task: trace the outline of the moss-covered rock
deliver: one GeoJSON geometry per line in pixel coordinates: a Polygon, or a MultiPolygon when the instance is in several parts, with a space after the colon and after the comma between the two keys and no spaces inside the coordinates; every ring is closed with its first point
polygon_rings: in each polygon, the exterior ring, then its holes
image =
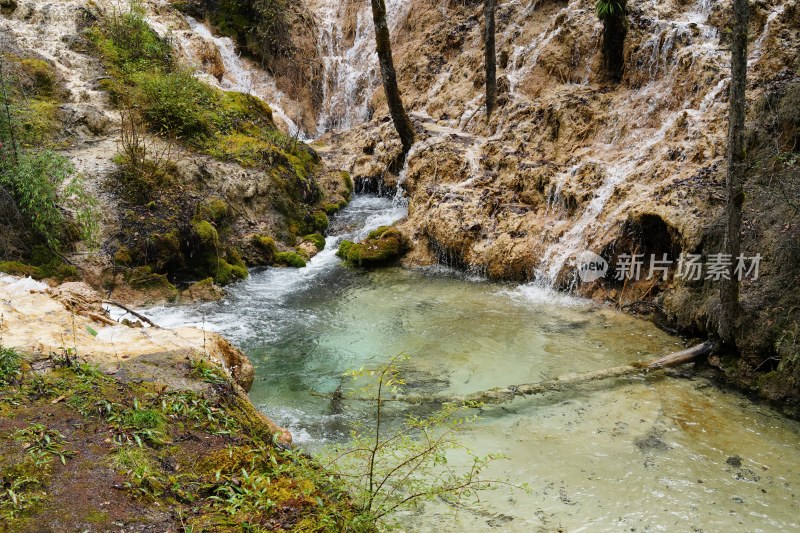
{"type": "Polygon", "coordinates": [[[0,272],[16,276],[26,277],[30,277],[38,280],[43,279],[44,276],[40,268],[15,261],[2,261],[0,264],[0,272]]]}
{"type": "Polygon", "coordinates": [[[395,228],[384,226],[372,231],[365,240],[359,243],[344,240],[340,245],[337,255],[346,261],[350,265],[368,268],[388,265],[395,262],[408,251],[409,243],[407,238],[400,231],[395,228]]]}
{"type": "Polygon", "coordinates": [[[252,264],[261,265],[269,265],[273,263],[278,250],[275,240],[271,237],[264,235],[257,234],[250,237],[250,244],[251,242],[253,252],[248,259],[252,264]]]}
{"type": "Polygon", "coordinates": [[[275,264],[277,265],[298,268],[302,268],[306,266],[306,261],[299,253],[295,252],[281,252],[275,255],[275,264]]]}
{"type": "Polygon", "coordinates": [[[209,270],[212,274],[215,283],[222,286],[228,285],[237,281],[246,279],[249,274],[247,268],[238,253],[233,252],[228,254],[225,258],[217,256],[210,252],[206,257],[206,261],[209,270]]]}
{"type": "Polygon", "coordinates": [[[204,220],[219,224],[225,221],[230,216],[230,207],[227,201],[220,198],[209,198],[200,204],[197,208],[195,216],[196,220],[204,220]]]}
{"type": "Polygon", "coordinates": [[[215,247],[219,244],[219,235],[216,229],[209,221],[203,220],[197,220],[192,222],[192,228],[194,233],[204,246],[215,247]]]}
{"type": "Polygon", "coordinates": [[[143,291],[153,295],[157,295],[161,299],[168,301],[174,301],[178,295],[178,289],[169,281],[165,275],[155,273],[150,266],[142,266],[130,270],[124,274],[124,278],[130,287],[136,290],[143,291]]]}
{"type": "Polygon", "coordinates": [[[323,233],[328,228],[330,223],[329,219],[327,215],[324,211],[316,211],[312,216],[313,221],[312,226],[314,230],[319,233],[323,233]]]}
{"type": "Polygon", "coordinates": [[[311,234],[304,236],[302,240],[310,242],[314,244],[318,251],[324,250],[326,244],[325,237],[319,233],[314,233],[316,234],[311,234]]]}
{"type": "Polygon", "coordinates": [[[214,279],[210,277],[197,282],[191,285],[181,293],[181,301],[190,303],[211,302],[221,300],[224,296],[224,291],[214,283],[214,279]]]}
{"type": "Polygon", "coordinates": [[[341,171],[340,176],[348,195],[348,197],[352,195],[354,188],[354,183],[351,176],[349,172],[345,171],[341,171]]]}

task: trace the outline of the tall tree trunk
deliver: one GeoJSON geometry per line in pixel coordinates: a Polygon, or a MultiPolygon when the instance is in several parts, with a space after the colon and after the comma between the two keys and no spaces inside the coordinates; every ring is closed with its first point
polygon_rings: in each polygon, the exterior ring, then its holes
{"type": "Polygon", "coordinates": [[[486,104],[487,120],[492,116],[496,103],[496,55],[495,32],[495,16],[496,0],[484,0],[485,34],[484,33],[485,47],[485,67],[486,89],[486,104]]]}
{"type": "Polygon", "coordinates": [[[403,148],[403,157],[407,154],[413,145],[415,136],[412,124],[404,108],[398,87],[391,49],[390,36],[386,18],[386,9],[384,0],[371,0],[372,11],[376,35],[376,44],[380,65],[383,85],[392,119],[401,141],[403,148]]]}
{"type": "MultiPolygon", "coordinates": [[[[740,253],[742,206],[744,199],[743,187],[746,167],[745,162],[744,130],[746,109],[747,59],[749,13],[748,0],[733,0],[734,24],[732,36],[731,79],[730,89],[729,120],[726,185],[727,195],[724,253],[730,255],[735,264],[740,253]]],[[[730,280],[723,280],[721,288],[721,311],[719,331],[721,341],[730,346],[735,346],[735,327],[739,309],[739,280],[731,273],[730,280]]]]}

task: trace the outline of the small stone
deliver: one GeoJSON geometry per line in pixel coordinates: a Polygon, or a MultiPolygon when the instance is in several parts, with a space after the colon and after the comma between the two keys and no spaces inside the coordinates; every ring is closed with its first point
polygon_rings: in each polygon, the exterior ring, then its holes
{"type": "Polygon", "coordinates": [[[739,468],[742,466],[742,462],[740,457],[738,455],[734,455],[727,458],[726,463],[731,466],[735,468],[739,468]]]}

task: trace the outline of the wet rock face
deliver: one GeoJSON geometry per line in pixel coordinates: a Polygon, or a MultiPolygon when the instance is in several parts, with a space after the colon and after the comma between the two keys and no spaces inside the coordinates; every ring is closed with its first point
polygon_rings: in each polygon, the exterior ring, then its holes
{"type": "MultiPolygon", "coordinates": [[[[632,253],[623,246],[639,246],[648,253],[676,254],[699,247],[707,224],[719,214],[723,201],[727,76],[727,54],[720,50],[725,9],[716,3],[668,1],[632,5],[624,59],[624,74],[619,84],[608,84],[599,45],[602,28],[590,2],[577,0],[568,4],[547,2],[528,7],[511,3],[498,8],[498,76],[505,101],[487,124],[482,108],[481,5],[461,2],[435,6],[415,1],[394,47],[403,96],[418,130],[418,141],[399,180],[409,199],[409,219],[402,226],[417,246],[408,259],[422,263],[436,260],[501,278],[523,280],[538,277],[560,285],[572,279],[572,256],[583,249],[632,253]]],[[[352,171],[362,190],[375,191],[392,153],[382,91],[374,96],[375,120],[337,139],[340,147],[354,156],[336,161],[352,171]]],[[[754,72],[769,71],[762,50],[771,41],[789,45],[794,37],[780,30],[792,17],[779,0],[755,7],[753,39],[754,72]]],[[[784,65],[795,60],[790,54],[777,53],[784,65]]]]}

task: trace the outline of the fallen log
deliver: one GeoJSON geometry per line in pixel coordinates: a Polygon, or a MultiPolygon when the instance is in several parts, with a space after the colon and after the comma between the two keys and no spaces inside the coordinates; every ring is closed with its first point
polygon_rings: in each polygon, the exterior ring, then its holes
{"type": "Polygon", "coordinates": [[[143,315],[139,313],[120,303],[113,301],[102,301],[103,304],[111,305],[119,308],[125,311],[144,323],[146,323],[152,327],[159,328],[159,326],[143,315]]]}
{"type": "MultiPolygon", "coordinates": [[[[708,341],[701,344],[659,358],[648,362],[629,364],[592,372],[570,374],[537,383],[516,385],[512,386],[497,388],[461,396],[425,395],[401,395],[387,400],[413,404],[432,403],[460,403],[499,404],[512,401],[516,398],[563,390],[596,381],[627,376],[636,374],[653,372],[688,363],[710,354],[714,346],[712,342],[708,341]]],[[[369,398],[345,398],[344,399],[368,401],[376,401],[369,398]]]]}
{"type": "MultiPolygon", "coordinates": [[[[678,366],[698,359],[711,353],[714,345],[709,341],[678,352],[667,355],[647,363],[635,363],[587,373],[570,374],[553,379],[531,384],[524,384],[493,389],[463,396],[456,396],[438,399],[442,401],[465,403],[496,404],[510,402],[516,398],[557,391],[596,381],[661,370],[670,367],[678,366]]],[[[430,402],[432,398],[417,397],[410,395],[402,397],[403,401],[410,403],[419,403],[430,402]]]]}

